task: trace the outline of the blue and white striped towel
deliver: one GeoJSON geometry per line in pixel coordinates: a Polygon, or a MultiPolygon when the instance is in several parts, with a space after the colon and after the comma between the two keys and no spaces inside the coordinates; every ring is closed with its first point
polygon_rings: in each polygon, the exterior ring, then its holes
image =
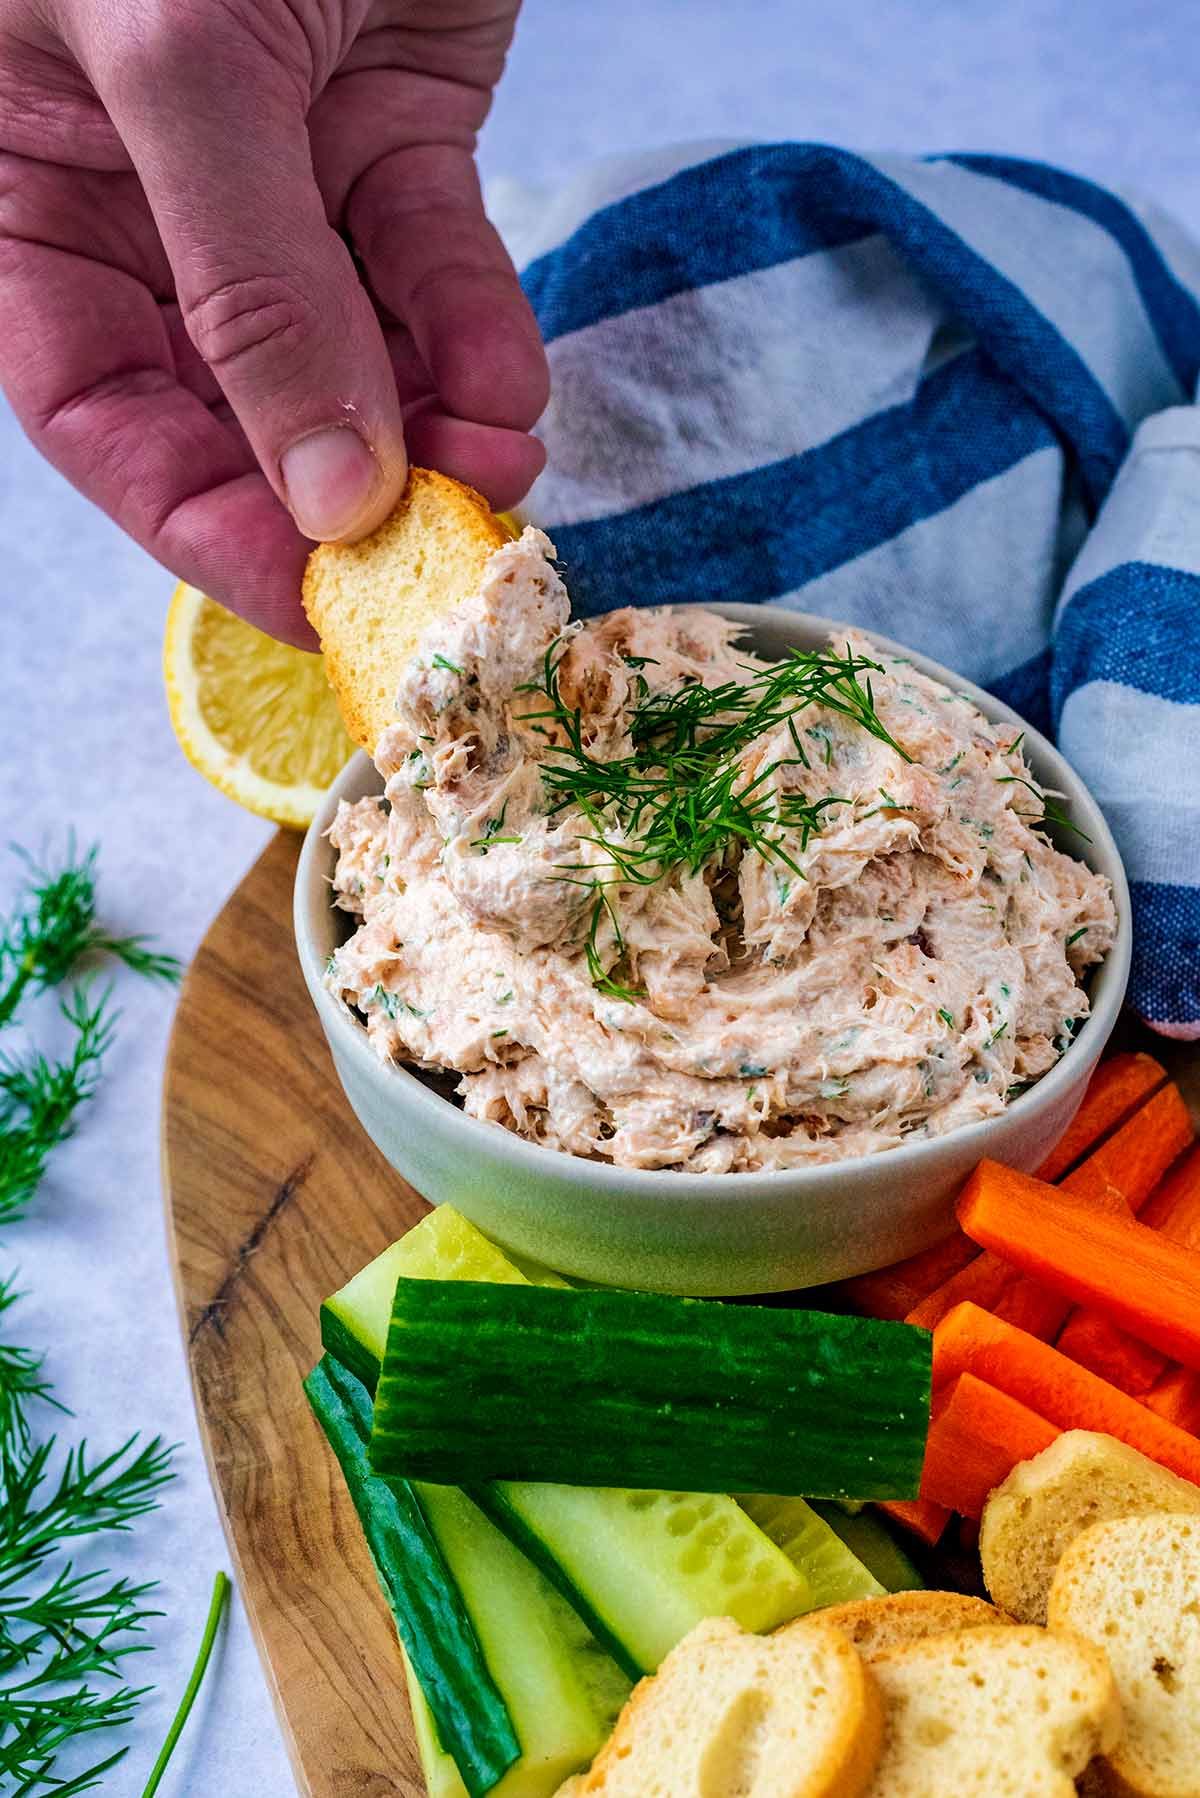
{"type": "Polygon", "coordinates": [[[533,238],[514,216],[507,232],[549,347],[554,395],[541,427],[550,461],[529,502],[568,565],[578,611],[713,597],[791,604],[898,637],[992,689],[1056,738],[1105,808],[1125,856],[1136,905],[1132,1002],[1160,1032],[1200,1038],[1200,408],[1200,254],[1174,226],[1084,180],[1042,165],[991,156],[866,157],[819,145],[692,148],[602,167],[540,209],[533,238]]]}

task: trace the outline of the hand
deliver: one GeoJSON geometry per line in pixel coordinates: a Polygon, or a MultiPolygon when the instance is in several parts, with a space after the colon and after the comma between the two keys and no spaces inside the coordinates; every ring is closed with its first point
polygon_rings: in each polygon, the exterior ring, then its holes
{"type": "Polygon", "coordinates": [[[536,326],[506,253],[483,213],[472,150],[511,39],[517,0],[0,0],[0,380],[31,439],[66,476],[172,570],[279,638],[314,647],[297,598],[309,540],[362,536],[385,517],[404,484],[407,452],[479,487],[498,508],[517,502],[542,465],[541,446],[527,434],[547,400],[547,371],[536,326]]]}

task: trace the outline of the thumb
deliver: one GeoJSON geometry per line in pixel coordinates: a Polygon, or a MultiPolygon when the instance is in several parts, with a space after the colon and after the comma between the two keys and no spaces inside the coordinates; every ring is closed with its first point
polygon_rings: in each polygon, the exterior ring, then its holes
{"type": "Polygon", "coordinates": [[[232,7],[169,10],[151,42],[127,47],[95,81],[138,171],[168,257],[187,334],[221,386],[264,472],[305,536],[321,540],[361,536],[381,522],[398,497],[407,473],[403,429],[394,376],[379,322],[344,244],[329,225],[314,177],[305,118],[307,95],[284,63],[241,26],[232,7]]]}

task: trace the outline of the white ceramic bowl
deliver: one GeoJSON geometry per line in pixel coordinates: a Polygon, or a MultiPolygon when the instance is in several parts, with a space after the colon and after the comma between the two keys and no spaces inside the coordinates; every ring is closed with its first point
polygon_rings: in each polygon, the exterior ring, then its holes
{"type": "MultiPolygon", "coordinates": [[[[727,1295],[786,1290],[826,1282],[894,1262],[932,1244],[950,1228],[953,1198],[971,1168],[985,1155],[1026,1171],[1036,1167],[1067,1128],[1119,1013],[1128,977],[1131,947],[1128,886],[1117,850],[1100,810],[1072,769],[1045,739],[999,701],[926,658],[878,636],[880,646],[971,697],[987,717],[1025,727],[1024,751],[1039,783],[1067,794],[1069,814],[1092,841],[1076,844],[1081,858],[1112,880],[1119,922],[1115,946],[1090,981],[1091,1015],[1058,1065],[997,1117],[873,1156],[797,1170],[713,1175],[622,1168],[538,1147],[495,1125],[470,1118],[413,1072],[379,1061],[362,1026],[322,985],[325,961],[352,926],[329,902],[334,855],[325,835],[339,800],[381,791],[381,781],[364,753],[347,764],[307,834],[295,883],[295,927],[301,966],[347,1096],[363,1126],[387,1160],[431,1202],[450,1201],[503,1247],[589,1281],[700,1295],[727,1295]]],[[[776,659],[793,646],[820,647],[834,627],[830,620],[777,608],[726,604],[709,607],[745,626],[748,641],[757,652],[776,659]]]]}

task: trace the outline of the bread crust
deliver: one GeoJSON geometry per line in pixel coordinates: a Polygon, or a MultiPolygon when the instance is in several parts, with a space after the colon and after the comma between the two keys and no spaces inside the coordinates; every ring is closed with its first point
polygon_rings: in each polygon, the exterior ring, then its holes
{"type": "Polygon", "coordinates": [[[976,1798],[1074,1798],[1074,1782],[1097,1754],[1112,1749],[1122,1730],[1120,1702],[1105,1655],[1094,1644],[1069,1631],[1047,1631],[1034,1625],[965,1629],[900,1645],[878,1654],[871,1667],[881,1687],[886,1712],[882,1758],[866,1798],[927,1798],[967,1790],[976,1798]]]}
{"type": "MultiPolygon", "coordinates": [[[[843,1632],[868,1664],[888,1648],[961,1629],[1010,1625],[1015,1621],[986,1600],[953,1592],[914,1590],[833,1605],[813,1614],[812,1619],[831,1624],[843,1632]]],[[[795,1623],[782,1626],[781,1633],[801,1625],[795,1623]]]]}
{"type": "MultiPolygon", "coordinates": [[[[667,1657],[657,1675],[642,1680],[632,1693],[611,1736],[588,1771],[568,1788],[574,1798],[629,1798],[646,1791],[669,1792],[670,1798],[717,1798],[727,1753],[741,1773],[736,1717],[729,1744],[720,1738],[731,1705],[712,1703],[713,1735],[703,1746],[696,1778],[663,1783],[663,1763],[670,1764],[672,1738],[691,1727],[686,1702],[718,1692],[713,1675],[736,1697],[738,1681],[751,1700],[766,1694],[761,1665],[763,1657],[778,1657],[779,1670],[768,1686],[772,1705],[787,1710],[790,1649],[819,1665],[824,1702],[838,1707],[835,1727],[829,1731],[819,1753],[806,1758],[799,1751],[789,1765],[786,1784],[756,1779],[746,1790],[760,1798],[861,1798],[873,1774],[883,1736],[883,1706],[872,1676],[843,1633],[817,1620],[809,1621],[802,1641],[752,1637],[730,1619],[709,1619],[697,1626],[667,1657]]],[[[767,1710],[758,1726],[764,1734],[778,1727],[767,1710]]]]}
{"type": "Polygon", "coordinates": [[[1200,1512],[1200,1489],[1152,1461],[1132,1447],[1103,1434],[1071,1430],[1030,1460],[1020,1462],[988,1498],[982,1519],[980,1550],[986,1585],[994,1602],[1022,1622],[1044,1623],[1052,1579],[1060,1557],[1082,1530],[1103,1520],[1152,1512],[1200,1512]]]}
{"type": "Polygon", "coordinates": [[[488,556],[511,540],[512,533],[476,490],[433,470],[411,467],[403,494],[392,513],[374,532],[359,542],[319,544],[309,556],[302,586],[303,609],[320,638],[326,669],[349,735],[371,754],[383,730],[394,721],[394,701],[403,671],[424,631],[477,590],[488,556]]]}
{"type": "Polygon", "coordinates": [[[1125,1710],[1124,1737],[1106,1752],[1102,1770],[1105,1788],[1126,1798],[1200,1798],[1200,1517],[1172,1512],[1113,1519],[1096,1523],[1076,1537],[1062,1557],[1051,1588],[1048,1609],[1052,1629],[1072,1628],[1103,1649],[1112,1667],[1125,1710]]]}

